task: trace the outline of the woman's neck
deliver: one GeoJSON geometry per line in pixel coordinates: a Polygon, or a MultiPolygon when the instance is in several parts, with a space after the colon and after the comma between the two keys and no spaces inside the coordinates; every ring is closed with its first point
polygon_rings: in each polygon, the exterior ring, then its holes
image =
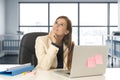
{"type": "Polygon", "coordinates": [[[62,46],[63,42],[63,37],[59,36],[58,39],[57,44],[60,46],[62,46]]]}

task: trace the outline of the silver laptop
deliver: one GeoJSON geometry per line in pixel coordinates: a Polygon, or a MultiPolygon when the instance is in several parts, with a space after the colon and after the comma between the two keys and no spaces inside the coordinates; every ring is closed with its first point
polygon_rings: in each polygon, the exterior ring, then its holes
{"type": "Polygon", "coordinates": [[[76,46],[75,44],[74,48],[73,53],[72,63],[71,70],[70,72],[66,70],[65,71],[63,70],[58,70],[54,72],[57,73],[58,73],[71,78],[80,77],[92,76],[96,75],[100,75],[104,74],[107,66],[107,62],[108,48],[107,46],[76,46]]]}

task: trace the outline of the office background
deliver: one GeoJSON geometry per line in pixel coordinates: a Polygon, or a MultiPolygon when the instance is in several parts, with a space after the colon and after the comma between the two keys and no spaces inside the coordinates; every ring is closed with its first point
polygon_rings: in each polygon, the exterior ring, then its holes
{"type": "MultiPolygon", "coordinates": [[[[57,17],[61,15],[65,15],[69,17],[72,21],[73,27],[73,41],[78,45],[102,45],[103,43],[106,39],[103,40],[104,36],[111,35],[113,31],[119,31],[120,29],[120,23],[117,21],[120,21],[119,19],[120,19],[118,15],[119,11],[120,11],[118,7],[119,5],[119,1],[115,0],[71,0],[27,0],[0,0],[0,35],[2,36],[10,34],[11,35],[16,35],[21,39],[23,35],[29,32],[49,32],[51,29],[52,25],[57,17]]],[[[7,60],[10,58],[10,61],[12,59],[14,60],[10,62],[7,63],[11,63],[14,61],[18,61],[15,59],[19,59],[17,57],[11,58],[10,57],[8,58],[7,56],[7,60]]],[[[5,54],[12,54],[13,56],[13,52],[9,53],[6,52],[5,54]]],[[[1,53],[0,55],[4,57],[4,53],[1,53]]],[[[1,61],[3,60],[3,63],[6,63],[4,62],[5,60],[3,58],[1,61]]]]}

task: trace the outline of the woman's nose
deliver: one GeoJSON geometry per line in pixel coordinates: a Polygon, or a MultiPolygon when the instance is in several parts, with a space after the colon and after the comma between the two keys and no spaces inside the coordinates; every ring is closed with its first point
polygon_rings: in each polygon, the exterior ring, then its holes
{"type": "Polygon", "coordinates": [[[59,27],[60,25],[61,24],[56,24],[56,27],[59,27]]]}

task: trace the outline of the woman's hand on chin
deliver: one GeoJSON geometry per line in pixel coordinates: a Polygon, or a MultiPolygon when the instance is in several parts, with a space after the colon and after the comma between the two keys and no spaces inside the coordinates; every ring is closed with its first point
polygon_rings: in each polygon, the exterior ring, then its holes
{"type": "Polygon", "coordinates": [[[52,30],[49,34],[49,36],[51,40],[53,43],[57,43],[57,36],[52,30]]]}

